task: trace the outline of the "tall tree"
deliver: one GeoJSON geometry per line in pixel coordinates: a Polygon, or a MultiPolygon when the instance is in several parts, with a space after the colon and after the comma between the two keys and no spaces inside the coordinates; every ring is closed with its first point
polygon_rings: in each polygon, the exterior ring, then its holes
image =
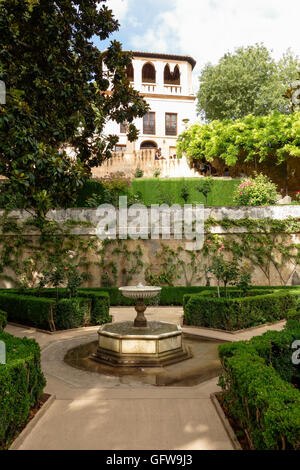
{"type": "Polygon", "coordinates": [[[200,84],[198,95],[198,112],[207,121],[229,119],[239,119],[249,114],[258,115],[267,115],[273,111],[288,112],[289,108],[287,101],[283,96],[287,88],[296,77],[300,66],[299,58],[295,56],[288,50],[278,62],[274,60],[266,47],[260,44],[238,49],[233,53],[225,54],[216,66],[209,64],[205,66],[199,78],[200,84]]]}
{"type": "Polygon", "coordinates": [[[77,189],[90,174],[92,168],[100,165],[109,156],[117,140],[116,136],[105,137],[101,135],[106,121],[112,119],[119,123],[125,120],[129,123],[128,130],[129,141],[137,138],[137,131],[132,122],[135,117],[142,117],[147,110],[147,104],[131,86],[126,75],[126,68],[131,60],[131,54],[123,51],[119,42],[113,41],[105,52],[100,52],[94,45],[92,40],[96,36],[105,41],[120,25],[105,4],[105,0],[58,0],[51,2],[44,0],[0,0],[0,35],[1,39],[0,62],[0,79],[6,83],[6,104],[0,107],[0,174],[9,178],[8,191],[21,194],[24,208],[32,208],[41,216],[51,207],[66,207],[74,197],[77,189]],[[62,149],[69,145],[73,150],[73,159],[62,149]]]}

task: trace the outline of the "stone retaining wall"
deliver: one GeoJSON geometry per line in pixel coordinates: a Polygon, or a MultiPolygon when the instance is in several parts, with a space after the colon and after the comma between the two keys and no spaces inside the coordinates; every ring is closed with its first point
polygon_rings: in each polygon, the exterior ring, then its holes
{"type": "MultiPolygon", "coordinates": [[[[172,232],[169,239],[163,239],[125,240],[121,242],[132,253],[131,258],[124,252],[118,255],[113,255],[114,243],[108,246],[105,255],[107,265],[111,260],[115,263],[117,270],[117,279],[113,284],[122,285],[128,282],[128,273],[133,267],[138,256],[143,266],[134,273],[129,283],[145,282],[145,272],[151,265],[151,273],[156,274],[160,273],[162,269],[162,259],[156,256],[164,244],[176,252],[183,248],[180,255],[186,271],[176,281],[175,285],[214,285],[214,278],[207,278],[207,273],[201,271],[202,266],[208,263],[210,259],[197,252],[197,265],[199,269],[197,276],[192,276],[191,254],[185,251],[186,245],[186,240],[175,240],[172,232]],[[140,247],[141,255],[137,254],[137,247],[140,247]]],[[[291,217],[300,219],[300,205],[291,205],[289,206],[250,207],[205,207],[204,212],[205,221],[210,218],[221,221],[225,219],[235,220],[246,219],[260,219],[271,218],[275,220],[285,220],[291,217]]],[[[99,220],[95,209],[69,209],[67,210],[56,210],[48,212],[48,217],[58,222],[63,222],[71,219],[92,225],[82,225],[75,228],[71,231],[86,239],[96,235],[96,226],[99,220]]],[[[286,262],[281,269],[281,278],[275,266],[271,266],[269,280],[259,266],[252,265],[252,280],[254,285],[261,285],[300,284],[300,267],[291,262],[286,262]]],[[[92,263],[89,268],[90,281],[85,285],[93,287],[100,287],[103,273],[97,264],[100,255],[95,250],[89,254],[89,259],[92,263]]],[[[232,227],[225,229],[220,225],[215,225],[209,229],[211,233],[225,237],[238,237],[240,233],[248,232],[245,227],[232,227]]],[[[289,244],[300,244],[300,233],[291,233],[285,236],[284,243],[289,244]]],[[[11,211],[10,216],[17,220],[23,221],[31,216],[26,211],[11,211]]],[[[12,287],[13,283],[5,279],[0,281],[0,287],[12,287]]],[[[26,235],[32,239],[36,238],[36,234],[32,232],[26,235]]],[[[101,240],[97,240],[97,244],[100,249],[102,245],[101,240]]],[[[7,271],[6,275],[12,275],[11,271],[7,271]]],[[[278,234],[278,241],[282,235],[278,234]]]]}

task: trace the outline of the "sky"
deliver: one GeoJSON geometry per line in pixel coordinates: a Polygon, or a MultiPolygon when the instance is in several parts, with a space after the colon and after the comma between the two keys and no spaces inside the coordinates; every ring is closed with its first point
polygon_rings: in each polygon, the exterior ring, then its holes
{"type": "Polygon", "coordinates": [[[106,5],[112,9],[120,24],[119,30],[112,35],[108,41],[95,40],[95,44],[101,49],[105,49],[112,38],[121,42],[124,50],[130,50],[187,55],[192,56],[197,62],[194,72],[194,89],[197,83],[197,78],[203,66],[209,62],[215,64],[227,52],[233,52],[236,48],[262,42],[272,51],[272,55],[278,60],[289,47],[295,54],[300,55],[300,37],[299,30],[300,4],[299,0],[127,0],[107,0],[106,5]]]}

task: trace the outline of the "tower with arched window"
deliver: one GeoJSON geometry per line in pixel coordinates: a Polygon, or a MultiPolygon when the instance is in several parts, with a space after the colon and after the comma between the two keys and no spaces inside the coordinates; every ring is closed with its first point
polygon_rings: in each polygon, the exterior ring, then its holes
{"type": "Polygon", "coordinates": [[[196,119],[195,97],[192,84],[192,73],[196,63],[194,59],[188,56],[155,53],[133,52],[132,62],[127,68],[127,76],[132,86],[143,96],[150,106],[149,112],[142,118],[135,119],[135,124],[139,131],[139,137],[133,145],[127,143],[127,123],[118,124],[111,121],[107,125],[105,133],[119,135],[119,141],[116,147],[116,151],[124,151],[129,154],[134,150],[147,149],[161,149],[161,154],[167,158],[175,154],[178,135],[183,131],[187,123],[193,123],[196,119]]]}

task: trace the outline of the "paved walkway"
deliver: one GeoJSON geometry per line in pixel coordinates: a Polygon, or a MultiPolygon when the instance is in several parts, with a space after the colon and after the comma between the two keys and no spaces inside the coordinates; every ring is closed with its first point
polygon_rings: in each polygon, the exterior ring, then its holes
{"type": "MultiPolygon", "coordinates": [[[[56,399],[21,445],[20,449],[25,450],[97,449],[126,450],[152,449],[163,450],[225,450],[233,448],[230,440],[210,399],[210,394],[219,390],[216,378],[193,387],[156,387],[139,383],[121,383],[116,377],[108,377],[75,369],[63,363],[64,354],[71,347],[97,338],[96,334],[98,327],[94,327],[50,335],[27,328],[8,325],[5,331],[20,337],[26,336],[37,340],[42,348],[42,366],[47,379],[46,393],[56,394],[56,399]]],[[[204,328],[183,328],[186,332],[216,339],[232,341],[249,338],[254,335],[261,334],[269,327],[260,328],[234,335],[226,333],[209,331],[204,328]]],[[[147,310],[148,320],[157,319],[179,323],[182,315],[182,308],[152,307],[147,310]]],[[[115,321],[134,319],[133,308],[115,308],[110,309],[115,321]]],[[[281,329],[281,324],[268,329],[281,329]]]]}

